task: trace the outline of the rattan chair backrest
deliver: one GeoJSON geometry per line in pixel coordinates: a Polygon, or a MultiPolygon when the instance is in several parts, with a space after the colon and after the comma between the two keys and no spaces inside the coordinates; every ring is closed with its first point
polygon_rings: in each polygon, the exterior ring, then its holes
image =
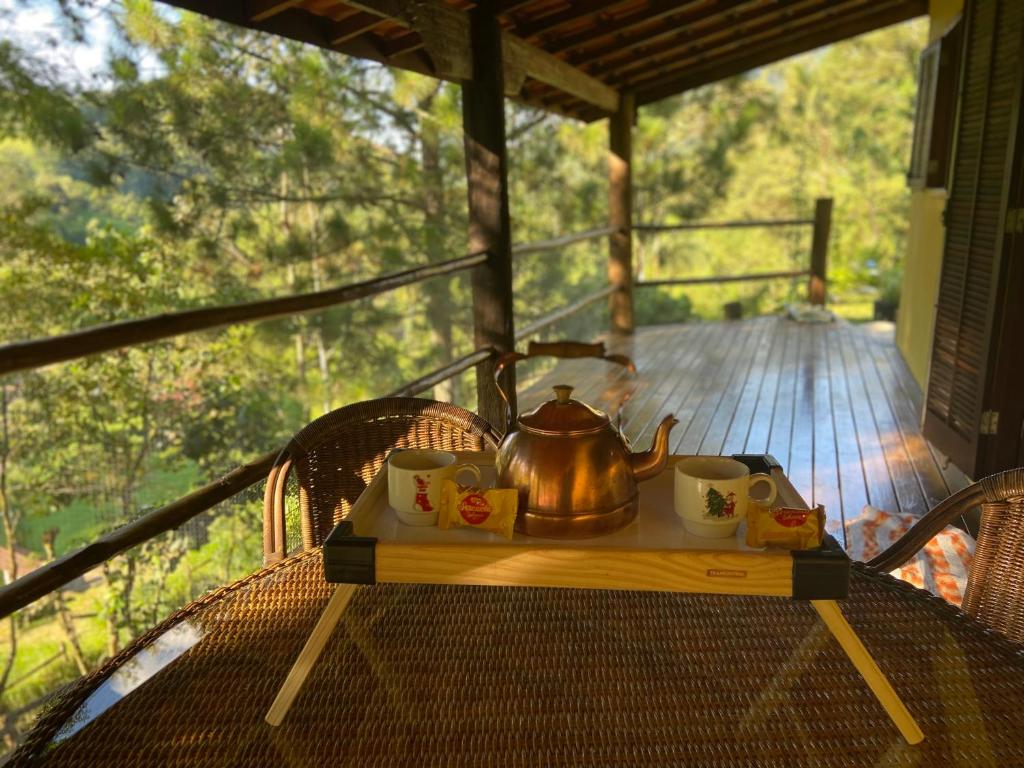
{"type": "Polygon", "coordinates": [[[265,558],[270,562],[286,555],[288,536],[285,510],[288,469],[293,469],[298,485],[298,500],[302,545],[305,550],[320,545],[338,521],[346,515],[357,498],[380,468],[389,451],[395,448],[433,448],[445,450],[496,450],[500,438],[484,419],[458,406],[420,398],[384,398],[345,406],[316,419],[293,437],[268,479],[264,523],[265,558]]]}
{"type": "Polygon", "coordinates": [[[1024,468],[1001,473],[984,479],[980,483],[984,496],[979,534],[963,603],[963,609],[1014,640],[1024,643],[1024,468]]]}

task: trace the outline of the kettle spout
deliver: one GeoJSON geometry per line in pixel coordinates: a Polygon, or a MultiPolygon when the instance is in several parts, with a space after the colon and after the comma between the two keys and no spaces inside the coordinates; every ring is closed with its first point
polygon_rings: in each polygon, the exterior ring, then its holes
{"type": "Polygon", "coordinates": [[[667,464],[668,452],[668,439],[670,431],[678,422],[671,413],[663,419],[657,429],[652,448],[645,452],[631,454],[631,464],[635,480],[639,482],[652,478],[663,470],[667,464]]]}

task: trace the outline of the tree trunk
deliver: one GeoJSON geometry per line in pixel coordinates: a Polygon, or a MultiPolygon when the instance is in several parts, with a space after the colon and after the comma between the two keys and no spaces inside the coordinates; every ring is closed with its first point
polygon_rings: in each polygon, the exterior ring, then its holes
{"type": "MultiPolygon", "coordinates": [[[[107,644],[106,653],[108,658],[113,658],[117,653],[119,649],[119,637],[118,628],[116,620],[115,611],[111,610],[106,612],[105,620],[107,633],[107,644]]],[[[105,561],[102,566],[102,571],[108,595],[113,593],[114,587],[111,575],[110,561],[105,561]]]]}
{"type": "MultiPolygon", "coordinates": [[[[306,207],[309,229],[311,275],[314,293],[323,290],[322,267],[319,248],[320,230],[320,219],[319,210],[313,202],[307,202],[306,207]]],[[[320,325],[322,318],[318,318],[311,334],[316,351],[321,383],[321,403],[324,413],[330,412],[332,403],[331,392],[331,380],[329,366],[329,356],[320,325]]],[[[312,197],[308,169],[303,168],[303,182],[307,197],[312,197]]]]}
{"type": "MultiPolygon", "coordinates": [[[[53,603],[58,623],[70,649],[71,655],[80,675],[84,676],[89,672],[71,615],[67,608],[63,588],[58,588],[53,594],[53,603]]],[[[54,528],[43,533],[42,542],[48,560],[53,560],[55,556],[55,541],[60,529],[54,528]]]]}
{"type": "MultiPolygon", "coordinates": [[[[437,124],[429,117],[436,90],[420,104],[420,113],[426,115],[420,122],[420,133],[424,219],[424,246],[430,263],[443,261],[447,257],[445,235],[446,227],[444,173],[441,161],[440,133],[437,124]]],[[[454,357],[453,322],[452,304],[453,300],[452,281],[448,276],[423,282],[422,287],[426,297],[427,318],[432,327],[434,347],[440,351],[441,357],[435,364],[440,365],[451,361],[454,357]]],[[[458,378],[453,378],[435,385],[433,392],[433,399],[444,402],[458,402],[462,400],[458,378]]]]}
{"type": "MultiPolygon", "coordinates": [[[[8,414],[9,406],[7,385],[0,386],[0,425],[2,429],[0,436],[0,510],[7,549],[11,564],[9,578],[12,583],[18,576],[16,533],[18,518],[10,504],[7,489],[7,478],[9,451],[9,423],[8,414]]],[[[10,652],[0,672],[0,695],[4,691],[13,669],[18,647],[17,642],[18,629],[16,617],[13,613],[9,620],[10,652]]]]}
{"type": "MultiPolygon", "coordinates": [[[[300,391],[305,393],[307,388],[304,332],[306,319],[302,316],[296,316],[290,319],[296,325],[295,342],[296,370],[300,391]]],[[[291,235],[291,221],[287,199],[289,188],[287,172],[281,172],[280,189],[281,199],[279,204],[280,218],[282,229],[286,234],[291,235]]],[[[296,272],[294,264],[288,263],[286,272],[286,276],[290,294],[294,295],[298,292],[296,288],[296,272]]],[[[309,397],[305,397],[306,403],[309,397]]]]}

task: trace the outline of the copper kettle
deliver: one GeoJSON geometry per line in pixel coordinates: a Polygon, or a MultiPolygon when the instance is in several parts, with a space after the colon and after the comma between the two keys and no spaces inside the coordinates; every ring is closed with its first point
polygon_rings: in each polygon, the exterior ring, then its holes
{"type": "MultiPolygon", "coordinates": [[[[508,409],[508,428],[496,456],[497,486],[519,489],[519,508],[515,529],[527,535],[549,538],[582,538],[608,534],[633,522],[638,510],[638,482],[654,477],[667,465],[669,431],[678,421],[670,414],[658,426],[652,448],[646,452],[632,453],[626,439],[603,412],[572,398],[572,386],[554,386],[556,397],[514,420],[508,409]]],[[[501,370],[514,361],[540,356],[571,357],[597,357],[635,369],[633,363],[624,356],[605,353],[604,345],[563,342],[543,344],[531,342],[527,354],[511,352],[498,359],[494,375],[501,397],[510,402],[499,381],[501,370]]]]}

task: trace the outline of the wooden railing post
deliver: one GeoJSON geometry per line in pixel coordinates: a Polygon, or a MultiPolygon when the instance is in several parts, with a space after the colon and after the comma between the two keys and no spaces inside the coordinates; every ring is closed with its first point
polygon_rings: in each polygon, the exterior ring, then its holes
{"type": "MultiPolygon", "coordinates": [[[[488,251],[488,260],[473,272],[472,283],[475,348],[492,347],[500,354],[514,349],[514,329],[512,283],[512,256],[508,194],[501,31],[491,0],[482,0],[469,12],[470,22],[472,78],[462,84],[463,121],[468,194],[469,241],[473,250],[488,251]]],[[[494,362],[491,358],[477,366],[478,413],[500,431],[505,428],[505,408],[493,380],[494,362]]],[[[503,373],[502,386],[510,394],[512,408],[515,413],[515,375],[510,365],[503,373]]]]}
{"type": "Polygon", "coordinates": [[[609,117],[609,146],[608,163],[609,185],[609,226],[615,228],[609,237],[608,275],[610,284],[617,289],[610,295],[609,304],[612,333],[631,333],[634,329],[632,251],[631,131],[636,112],[634,95],[630,93],[621,93],[618,110],[609,117]]]}
{"type": "Polygon", "coordinates": [[[809,293],[809,300],[811,304],[821,305],[825,304],[827,280],[827,255],[830,233],[833,202],[832,198],[818,198],[815,204],[812,244],[810,262],[809,293]]]}

